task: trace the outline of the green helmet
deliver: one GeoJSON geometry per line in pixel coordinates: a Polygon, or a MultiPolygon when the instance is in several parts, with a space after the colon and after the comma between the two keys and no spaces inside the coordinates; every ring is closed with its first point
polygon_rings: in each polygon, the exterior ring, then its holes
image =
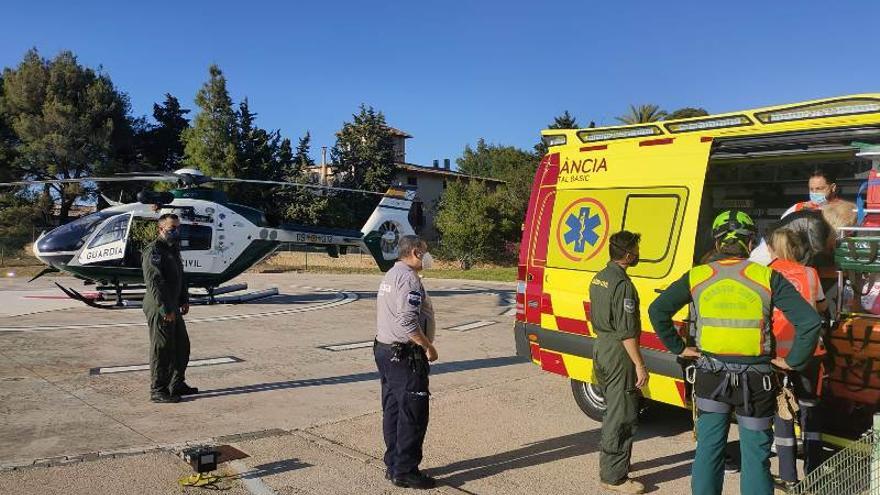
{"type": "Polygon", "coordinates": [[[745,242],[754,238],[757,232],[754,222],[750,216],[744,212],[737,210],[730,210],[720,213],[713,222],[712,231],[713,236],[716,241],[724,243],[735,241],[745,242]]]}

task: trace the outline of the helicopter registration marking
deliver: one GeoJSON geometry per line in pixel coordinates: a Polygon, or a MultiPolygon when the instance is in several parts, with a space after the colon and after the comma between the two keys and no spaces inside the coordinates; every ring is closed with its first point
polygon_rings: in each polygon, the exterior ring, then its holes
{"type": "Polygon", "coordinates": [[[333,236],[331,235],[308,234],[304,233],[296,233],[296,242],[313,243],[325,244],[329,244],[333,242],[333,236]]]}

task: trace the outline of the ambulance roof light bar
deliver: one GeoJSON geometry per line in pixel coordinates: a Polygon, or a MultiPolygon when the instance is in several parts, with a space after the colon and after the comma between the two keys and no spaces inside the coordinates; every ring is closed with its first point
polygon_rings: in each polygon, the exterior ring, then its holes
{"type": "Polygon", "coordinates": [[[859,98],[857,99],[847,99],[821,103],[817,103],[777,110],[756,113],[755,117],[765,124],[801,120],[863,114],[880,112],[880,101],[873,99],[859,98]]]}
{"type": "Polygon", "coordinates": [[[729,116],[688,121],[686,122],[665,124],[666,129],[672,133],[677,133],[724,128],[736,127],[752,125],[753,123],[749,118],[744,115],[737,115],[733,116],[729,116]]]}
{"type": "Polygon", "coordinates": [[[664,132],[656,125],[635,127],[588,130],[578,131],[578,137],[584,142],[593,142],[638,137],[660,135],[664,132]]]}
{"type": "Polygon", "coordinates": [[[545,135],[541,137],[545,145],[549,148],[549,147],[565,145],[567,141],[567,138],[565,134],[556,134],[552,135],[545,135]]]}

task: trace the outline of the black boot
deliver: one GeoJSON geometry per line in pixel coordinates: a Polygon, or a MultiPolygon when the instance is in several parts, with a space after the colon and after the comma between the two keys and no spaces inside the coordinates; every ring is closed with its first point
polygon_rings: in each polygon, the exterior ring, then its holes
{"type": "Polygon", "coordinates": [[[436,480],[419,472],[410,473],[396,476],[391,480],[393,484],[399,487],[421,489],[430,489],[436,487],[436,480]]]}
{"type": "Polygon", "coordinates": [[[185,382],[181,384],[176,386],[172,390],[172,395],[184,396],[187,395],[194,395],[199,393],[199,389],[195,387],[188,386],[185,382]]]}
{"type": "Polygon", "coordinates": [[[152,393],[150,398],[151,402],[158,403],[176,403],[180,402],[180,396],[163,393],[152,393]]]}

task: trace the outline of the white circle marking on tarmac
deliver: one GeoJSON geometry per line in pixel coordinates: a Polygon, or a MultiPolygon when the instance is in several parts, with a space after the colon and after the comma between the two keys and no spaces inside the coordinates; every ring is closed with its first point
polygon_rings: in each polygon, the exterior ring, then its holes
{"type": "MultiPolygon", "coordinates": [[[[337,294],[333,300],[314,304],[303,307],[264,312],[232,315],[222,315],[207,317],[186,319],[186,324],[191,324],[209,323],[225,321],[230,321],[279,316],[309,312],[339,306],[357,301],[360,297],[353,292],[330,289],[313,288],[313,290],[324,292],[333,292],[337,294]]],[[[143,320],[136,322],[108,323],[97,323],[62,325],[45,325],[0,327],[0,333],[25,332],[74,329],[139,327],[147,325],[143,320]]]]}

